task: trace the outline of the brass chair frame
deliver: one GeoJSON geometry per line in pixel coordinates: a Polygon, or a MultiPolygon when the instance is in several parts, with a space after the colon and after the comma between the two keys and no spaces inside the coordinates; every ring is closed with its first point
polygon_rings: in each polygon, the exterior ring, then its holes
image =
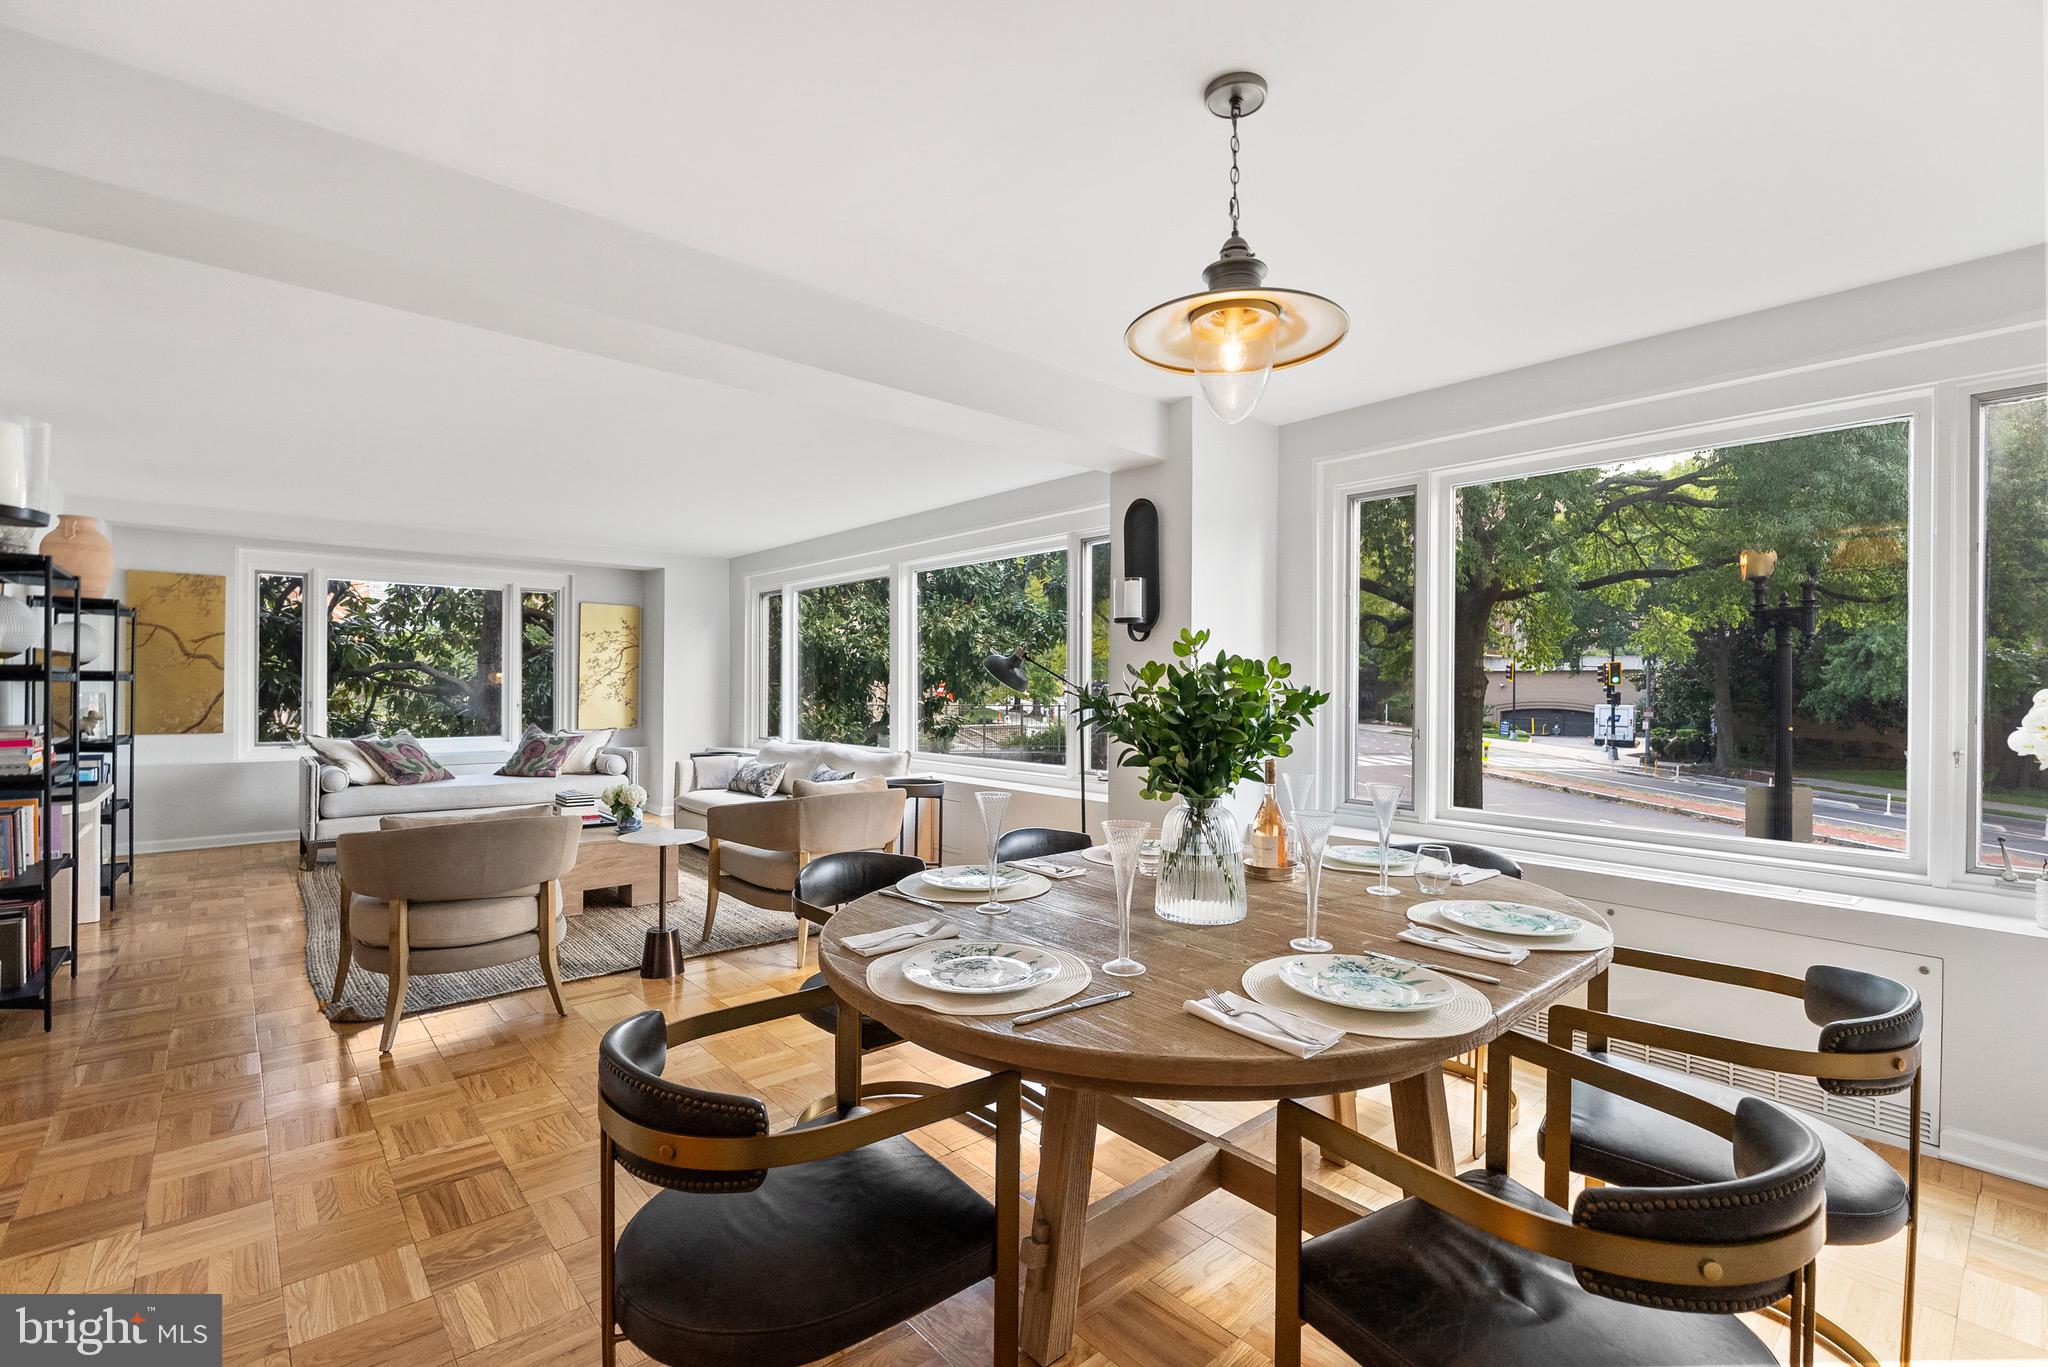
{"type": "MultiPolygon", "coordinates": [[[[1550,1044],[1571,1050],[1575,1031],[1586,1035],[1588,1050],[1603,1050],[1611,1039],[1679,1051],[1739,1066],[1838,1081],[1896,1081],[1910,1076],[1910,1129],[1908,1145],[1908,1211],[1898,1367],[1910,1367],[1919,1224],[1923,1058],[1918,1043],[1907,1049],[1859,1053],[1827,1052],[1765,1045],[1610,1013],[1610,978],[1605,970],[1588,984],[1588,1007],[1553,1006],[1548,1019],[1550,1044]]],[[[1742,966],[1615,945],[1611,964],[1804,999],[1806,984],[1802,978],[1742,966]]],[[[1545,1197],[1556,1202],[1569,1188],[1570,1081],[1552,1074],[1548,1081],[1546,1112],[1555,1135],[1562,1123],[1566,1142],[1549,1145],[1545,1165],[1545,1197]]],[[[1817,1316],[1818,1336],[1837,1355],[1862,1367],[1879,1367],[1876,1355],[1851,1333],[1825,1316],[1817,1316]]]]}
{"type": "MultiPolygon", "coordinates": [[[[1301,1367],[1300,1256],[1303,1228],[1303,1141],[1315,1143],[1326,1154],[1334,1151],[1410,1195],[1483,1232],[1527,1250],[1601,1272],[1689,1287],[1748,1284],[1788,1276],[1793,1279],[1791,1367],[1811,1367],[1815,1327],[1816,1258],[1826,1233],[1824,1208],[1793,1230],[1766,1240],[1726,1245],[1682,1244],[1598,1231],[1497,1198],[1290,1100],[1279,1103],[1276,1148],[1277,1201],[1275,1367],[1301,1367]]],[[[1486,1169],[1503,1174],[1508,1169],[1508,1099],[1512,1094],[1512,1062],[1519,1057],[1569,1081],[1574,1078],[1671,1114],[1727,1139],[1733,1137],[1735,1116],[1698,1097],[1555,1046],[1509,1032],[1491,1042],[1488,1054],[1486,1169]]]]}
{"type": "MultiPolygon", "coordinates": [[[[601,1351],[602,1367],[616,1367],[616,1346],[624,1337],[615,1324],[616,1153],[621,1150],[648,1163],[707,1171],[748,1171],[798,1165],[839,1155],[967,1113],[992,1108],[997,1119],[996,1141],[994,1363],[1009,1367],[1017,1362],[1020,1303],[1020,1166],[1021,1120],[1017,1074],[1004,1072],[945,1089],[883,1110],[865,1111],[823,1124],[761,1137],[713,1138],[648,1129],[615,1111],[600,1095],[601,1351]]],[[[831,990],[822,987],[669,1021],[665,1033],[670,1047],[794,1015],[836,1002],[831,990]]],[[[843,1060],[850,1041],[855,1061],[854,1092],[848,1092],[843,1068],[837,1078],[839,1105],[850,1110],[858,1105],[859,1012],[839,1002],[837,1048],[843,1060]]]]}

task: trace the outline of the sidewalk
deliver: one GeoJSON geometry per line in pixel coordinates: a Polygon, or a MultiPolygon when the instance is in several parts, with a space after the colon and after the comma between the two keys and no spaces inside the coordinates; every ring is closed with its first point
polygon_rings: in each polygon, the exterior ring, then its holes
{"type": "MultiPolygon", "coordinates": [[[[1577,777],[1567,780],[1545,772],[1505,768],[1496,763],[1488,766],[1487,775],[1535,788],[1594,797],[1624,805],[1675,813],[1738,828],[1745,824],[1745,807],[1732,801],[1687,795],[1674,795],[1653,798],[1640,792],[1600,782],[1598,778],[1577,777]]],[[[1904,850],[1904,834],[1846,826],[1816,817],[1814,824],[1814,842],[1869,849],[1904,850]]]]}

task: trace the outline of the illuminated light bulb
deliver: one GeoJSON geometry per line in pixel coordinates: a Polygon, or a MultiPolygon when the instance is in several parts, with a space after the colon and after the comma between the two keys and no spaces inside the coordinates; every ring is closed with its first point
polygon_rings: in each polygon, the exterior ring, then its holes
{"type": "Polygon", "coordinates": [[[1215,415],[1226,424],[1235,424],[1250,415],[1262,396],[1275,361],[1280,324],[1279,308],[1266,300],[1235,300],[1191,314],[1188,323],[1192,345],[1194,367],[1205,398],[1215,415]]]}

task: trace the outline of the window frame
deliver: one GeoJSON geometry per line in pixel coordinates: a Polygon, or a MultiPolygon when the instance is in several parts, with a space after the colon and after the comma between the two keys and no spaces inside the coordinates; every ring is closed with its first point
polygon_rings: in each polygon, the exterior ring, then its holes
{"type": "Polygon", "coordinates": [[[302,741],[257,741],[254,737],[258,655],[255,646],[256,578],[265,574],[304,576],[308,599],[302,645],[303,734],[328,735],[326,612],[314,606],[324,602],[327,582],[340,579],[498,591],[514,610],[501,613],[500,729],[494,735],[421,738],[430,754],[456,762],[478,761],[502,753],[523,731],[521,680],[523,661],[517,607],[522,592],[548,592],[556,594],[554,730],[564,729],[565,713],[576,693],[575,656],[563,623],[575,607],[574,576],[568,573],[352,555],[329,556],[269,547],[238,548],[227,597],[229,651],[243,663],[231,672],[228,689],[228,721],[237,760],[295,760],[304,754],[302,741]]]}
{"type": "Polygon", "coordinates": [[[1987,615],[1985,565],[1987,550],[1989,482],[1988,453],[1984,441],[1984,414],[1989,405],[2032,398],[2048,399],[2048,377],[2031,382],[1999,388],[1970,387],[1965,413],[1968,486],[1965,514],[1968,524],[1966,577],[1970,646],[1965,653],[1961,695],[1967,699],[1968,728],[1962,767],[1968,807],[1954,846],[1953,872],[1961,877],[1997,880],[2001,867],[1979,862],[1983,821],[1985,627],[1987,615]]]}
{"type": "Polygon", "coordinates": [[[1362,599],[1357,570],[1362,507],[1366,502],[1405,497],[1412,499],[1417,546],[1411,574],[1417,600],[1411,615],[1411,677],[1415,679],[1416,710],[1411,739],[1409,797],[1398,810],[1411,815],[1419,809],[1422,759],[1420,652],[1423,495],[1416,481],[1405,480],[1352,492],[1345,499],[1346,542],[1350,555],[1346,562],[1345,617],[1350,635],[1338,689],[1333,690],[1333,701],[1342,707],[1344,758],[1336,777],[1343,800],[1339,810],[1359,807],[1370,815],[1370,805],[1357,793],[1356,731],[1361,703],[1357,661],[1361,643],[1360,618],[1362,599]]]}
{"type": "MultiPolygon", "coordinates": [[[[1532,423],[1462,433],[1320,460],[1314,496],[1319,506],[1315,661],[1322,677],[1341,679],[1347,652],[1355,650],[1355,592],[1330,589],[1355,577],[1354,496],[1417,489],[1417,569],[1415,806],[1401,815],[1403,829],[1505,845],[1535,855],[1754,883],[1772,882],[1849,897],[1948,882],[1935,853],[1947,836],[1939,812],[1961,804],[1962,764],[1936,765],[1931,757],[1967,718],[1938,718],[1932,705],[1939,652],[1956,650],[1956,592],[1946,566],[1943,601],[1934,600],[1936,559],[1960,538],[1937,539],[1937,529],[1954,525],[1944,474],[1956,465],[1938,419],[1953,410],[1954,400],[1937,394],[1956,384],[1919,384],[1830,400],[1549,443],[1530,439],[1532,423]],[[1456,574],[1454,499],[1458,487],[1708,447],[1734,446],[1815,431],[1903,419],[1909,422],[1908,626],[1908,816],[1906,849],[1902,855],[1805,844],[1778,854],[1743,836],[1699,835],[1483,812],[1449,805],[1452,617],[1456,574]]],[[[1319,727],[1314,760],[1323,780],[1343,783],[1343,819],[1370,827],[1370,807],[1348,796],[1349,729],[1319,727]]]]}
{"type": "MultiPolygon", "coordinates": [[[[1088,602],[1083,598],[1086,544],[1111,540],[1107,505],[1093,504],[1047,513],[1001,526],[923,538],[835,559],[753,571],[738,579],[737,613],[743,620],[744,666],[735,677],[746,701],[736,712],[746,731],[763,741],[796,741],[796,657],[800,631],[797,598],[802,589],[886,576],[891,586],[890,711],[889,749],[909,754],[918,770],[1001,784],[1069,791],[1085,779],[1078,769],[1081,757],[1070,709],[1065,763],[1060,765],[961,757],[916,749],[917,638],[916,575],[921,571],[1057,550],[1068,554],[1068,660],[1079,659],[1092,647],[1087,630],[1088,602]],[[783,597],[783,719],[777,734],[766,728],[765,601],[778,594],[783,597]],[[1080,556],[1084,573],[1074,570],[1080,556]]],[[[1099,796],[1106,779],[1099,769],[1085,776],[1091,796],[1099,796]]]]}

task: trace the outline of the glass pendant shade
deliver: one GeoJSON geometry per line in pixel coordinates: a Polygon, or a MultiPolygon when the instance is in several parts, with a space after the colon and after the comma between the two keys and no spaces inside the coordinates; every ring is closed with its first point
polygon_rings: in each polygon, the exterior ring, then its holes
{"type": "Polygon", "coordinates": [[[1232,425],[1249,416],[1263,394],[1276,357],[1280,319],[1277,311],[1259,301],[1233,301],[1192,314],[1188,322],[1194,369],[1207,402],[1219,420],[1232,425]]]}

